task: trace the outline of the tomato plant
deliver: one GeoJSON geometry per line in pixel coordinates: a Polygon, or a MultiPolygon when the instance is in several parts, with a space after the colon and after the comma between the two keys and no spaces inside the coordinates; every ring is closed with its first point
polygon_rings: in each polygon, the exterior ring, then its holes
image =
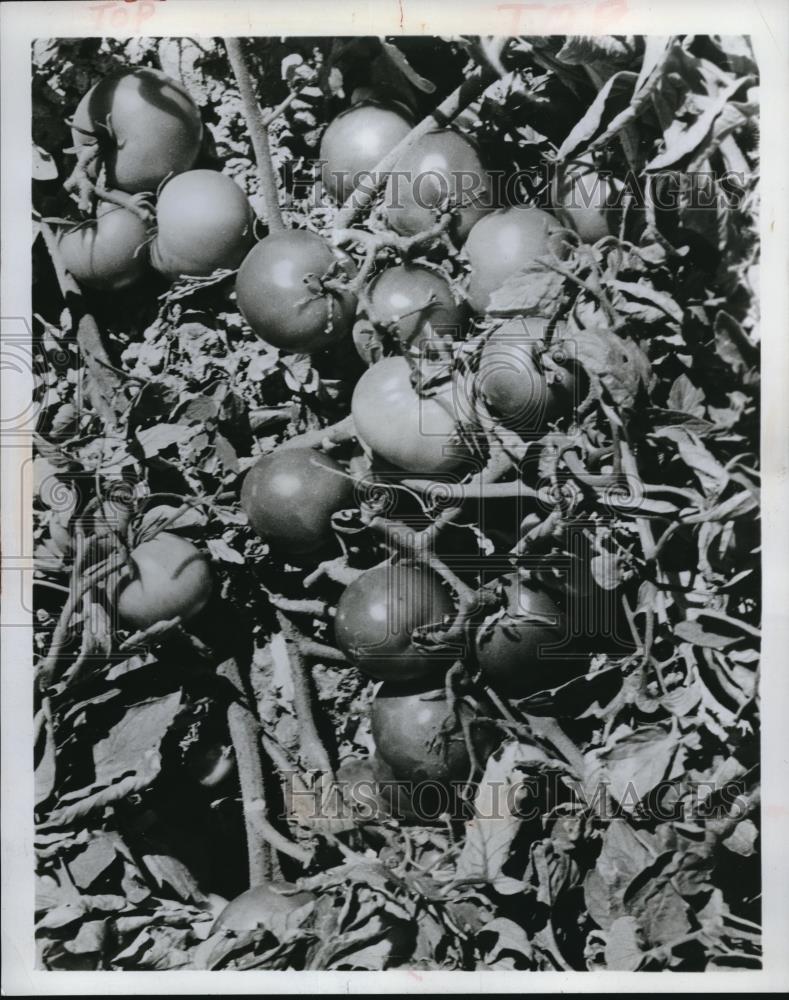
{"type": "Polygon", "coordinates": [[[449,129],[428,132],[399,158],[387,182],[384,199],[388,221],[399,234],[413,235],[429,228],[444,210],[456,212],[451,228],[454,238],[463,242],[476,222],[494,207],[494,193],[493,182],[473,144],[464,135],[449,129]]]}
{"type": "MultiPolygon", "coordinates": [[[[374,322],[382,326],[404,348],[418,353],[426,351],[428,356],[439,356],[446,351],[448,343],[461,337],[466,319],[466,307],[455,299],[447,278],[434,269],[421,265],[405,263],[384,269],[371,283],[367,291],[370,301],[374,322]]],[[[373,360],[373,346],[354,331],[354,339],[361,357],[369,363],[373,360]]]]}
{"type": "Polygon", "coordinates": [[[195,617],[209,601],[213,587],[211,571],[205,555],[191,543],[169,532],[161,532],[156,537],[137,546],[130,552],[131,578],[122,584],[117,600],[117,607],[121,620],[130,627],[143,630],[156,623],[178,617],[186,621],[195,617]]]}
{"type": "Polygon", "coordinates": [[[433,396],[419,396],[411,383],[411,368],[403,357],[384,358],[371,366],[355,386],[352,402],[352,414],[360,439],[376,454],[388,462],[411,473],[439,472],[455,468],[465,460],[466,452],[459,435],[458,421],[452,417],[456,410],[455,386],[449,382],[433,396]]]}
{"type": "Polygon", "coordinates": [[[254,217],[246,196],[234,182],[223,174],[208,170],[193,170],[177,175],[165,184],[158,197],[156,211],[156,237],[150,248],[151,262],[156,269],[171,278],[208,275],[218,268],[235,268],[240,264],[254,241],[253,229],[254,217]]]}
{"type": "Polygon", "coordinates": [[[320,149],[323,182],[330,196],[338,202],[345,202],[357,186],[372,179],[371,171],[387,153],[395,147],[411,130],[410,122],[399,112],[372,102],[360,102],[333,119],[323,134],[320,149]]]}
{"type": "Polygon", "coordinates": [[[114,187],[127,192],[155,191],[166,177],[192,168],[200,151],[204,128],[197,108],[186,88],[157,70],[139,67],[107,76],[89,90],[77,107],[72,120],[72,138],[76,147],[97,143],[104,153],[109,182],[114,187]]]}
{"type": "Polygon", "coordinates": [[[464,249],[470,269],[468,296],[471,306],[477,313],[484,314],[488,307],[491,294],[496,291],[510,278],[532,265],[541,257],[551,252],[554,236],[561,228],[557,220],[547,212],[531,206],[515,206],[494,212],[480,219],[469,233],[464,249]]]}
{"type": "Polygon", "coordinates": [[[460,37],[271,37],[35,39],[33,55],[33,602],[37,962],[44,969],[184,969],[719,970],[759,966],[760,874],[759,762],[761,649],[758,67],[747,39],[728,35],[460,37]],[[698,808],[697,786],[713,790],[716,815],[698,808]]]}
{"type": "Polygon", "coordinates": [[[282,552],[293,554],[310,553],[326,545],[332,539],[331,518],[334,513],[353,504],[353,487],[341,465],[320,452],[306,448],[279,449],[259,459],[246,475],[242,486],[241,503],[255,532],[282,552]]]}
{"type": "Polygon", "coordinates": [[[567,620],[556,603],[545,591],[531,587],[516,575],[507,578],[504,590],[506,604],[503,610],[496,613],[477,633],[476,658],[486,680],[497,690],[511,697],[523,697],[561,684],[577,671],[576,661],[568,668],[569,654],[567,620]]]}
{"type": "Polygon", "coordinates": [[[302,230],[271,234],[255,245],[243,261],[236,282],[236,293],[240,310],[252,329],[264,340],[282,350],[301,353],[319,351],[350,332],[356,301],[352,294],[327,290],[321,285],[324,278],[342,270],[343,266],[323,238],[314,233],[302,230]]]}
{"type": "MultiPolygon", "coordinates": [[[[376,693],[371,710],[372,735],[379,755],[389,766],[397,779],[409,782],[460,782],[468,779],[471,771],[471,762],[460,718],[470,722],[474,717],[473,711],[465,704],[459,705],[457,710],[448,702],[444,688],[426,688],[424,684],[403,688],[400,684],[384,683],[376,693]]],[[[472,742],[477,758],[482,765],[498,743],[495,733],[490,727],[473,725],[470,729],[472,742]]],[[[418,810],[418,803],[413,801],[413,807],[418,810]]]]}
{"type": "Polygon", "coordinates": [[[454,609],[452,598],[436,574],[423,568],[401,563],[383,565],[367,570],[344,591],[338,603],[334,629],[337,641],[355,665],[367,675],[381,680],[406,681],[444,669],[448,666],[446,655],[437,655],[425,646],[415,644],[411,636],[415,629],[430,626],[439,626],[454,609]]]}
{"type": "Polygon", "coordinates": [[[124,208],[108,205],[101,209],[95,221],[89,221],[66,231],[60,236],[60,248],[65,266],[80,284],[105,291],[120,291],[132,286],[144,275],[147,265],[147,228],[138,216],[124,208]]]}

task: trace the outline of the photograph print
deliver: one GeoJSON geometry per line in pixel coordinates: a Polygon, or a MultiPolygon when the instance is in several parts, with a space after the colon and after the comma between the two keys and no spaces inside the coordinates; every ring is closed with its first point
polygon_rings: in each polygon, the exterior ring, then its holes
{"type": "Polygon", "coordinates": [[[35,413],[33,522],[36,959],[38,970],[685,972],[761,969],[760,628],[759,65],[746,35],[39,38],[32,43],[32,327],[35,413]]]}

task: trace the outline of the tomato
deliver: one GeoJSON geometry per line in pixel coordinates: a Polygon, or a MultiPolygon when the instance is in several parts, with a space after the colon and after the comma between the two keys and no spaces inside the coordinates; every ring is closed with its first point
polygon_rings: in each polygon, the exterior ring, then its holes
{"type": "Polygon", "coordinates": [[[308,280],[315,282],[330,273],[335,277],[349,270],[348,260],[335,256],[326,240],[314,233],[302,230],[272,233],[254,246],[241,265],[236,282],[236,292],[240,310],[255,333],[268,343],[285,351],[300,353],[312,353],[330,345],[350,331],[353,322],[356,304],[355,296],[347,292],[324,291],[308,287],[308,280]]]}
{"type": "Polygon", "coordinates": [[[156,209],[157,235],[151,247],[151,262],[158,271],[173,279],[182,275],[205,276],[220,268],[236,268],[243,260],[254,241],[253,229],[254,215],[246,197],[239,187],[226,175],[210,170],[191,170],[176,176],[165,185],[159,196],[156,209]]]}
{"type": "Polygon", "coordinates": [[[145,248],[148,232],[144,223],[131,211],[103,202],[98,211],[96,220],[65,232],[59,238],[59,246],[65,267],[80,284],[105,291],[119,291],[134,285],[145,273],[147,256],[145,248]]]}
{"type": "Polygon", "coordinates": [[[280,448],[260,459],[247,473],[241,489],[241,503],[255,532],[280,551],[289,554],[304,554],[318,550],[332,539],[331,517],[336,512],[353,505],[353,486],[341,466],[334,460],[313,448],[280,448]]]}
{"type": "Polygon", "coordinates": [[[323,183],[330,196],[336,201],[343,202],[349,198],[357,184],[371,185],[374,181],[373,169],[411,130],[411,123],[398,112],[374,103],[359,103],[335,117],[323,134],[320,149],[323,183]]]}
{"type": "Polygon", "coordinates": [[[391,464],[411,473],[437,473],[454,469],[463,463],[467,454],[458,434],[458,423],[452,414],[457,412],[456,388],[451,382],[442,387],[435,397],[420,397],[411,384],[411,370],[407,360],[401,357],[390,357],[377,362],[364,373],[354,389],[351,409],[358,437],[369,449],[391,464]]]}
{"type": "Polygon", "coordinates": [[[254,886],[234,899],[224,908],[216,919],[211,929],[212,934],[222,931],[230,931],[241,933],[254,930],[261,924],[267,926],[269,920],[280,921],[296,910],[316,900],[316,896],[308,891],[295,891],[294,884],[283,881],[274,881],[254,886]]]}
{"type": "Polygon", "coordinates": [[[75,147],[98,142],[104,158],[109,186],[128,192],[156,191],[160,183],[170,174],[183,172],[193,166],[201,149],[203,126],[197,107],[185,88],[158,70],[139,67],[106,76],[83,97],[72,119],[72,136],[75,147]]]}
{"type": "Polygon", "coordinates": [[[502,616],[500,612],[484,622],[477,633],[476,646],[477,661],[487,682],[499,692],[510,697],[526,697],[539,691],[557,686],[578,673],[577,660],[570,665],[569,657],[563,659],[559,649],[568,632],[566,617],[552,598],[545,591],[526,584],[516,574],[509,577],[505,586],[506,605],[502,616]],[[529,620],[532,615],[542,616],[548,621],[529,620]]]}
{"type": "MultiPolygon", "coordinates": [[[[460,721],[448,701],[444,687],[429,689],[423,683],[406,687],[384,683],[374,696],[371,712],[371,729],[377,755],[389,766],[396,780],[417,784],[423,782],[447,783],[467,780],[472,767],[460,721]]],[[[471,725],[471,732],[475,753],[482,766],[499,741],[498,735],[491,726],[471,725]]],[[[418,814],[421,795],[415,788],[404,804],[418,814]]],[[[473,711],[464,701],[457,704],[458,713],[470,720],[474,717],[473,711]]]]}
{"type": "Polygon", "coordinates": [[[438,576],[433,571],[406,563],[400,562],[373,567],[365,572],[346,588],[339,600],[334,626],[338,645],[359,670],[377,679],[406,681],[446,669],[456,657],[427,653],[413,643],[411,637],[413,630],[421,626],[439,624],[454,613],[454,602],[438,576]]]}
{"type": "Polygon", "coordinates": [[[581,157],[557,171],[552,183],[552,197],[558,219],[569,228],[574,229],[584,242],[593,243],[611,234],[613,227],[618,226],[621,209],[617,202],[623,188],[622,183],[612,178],[601,175],[594,168],[592,157],[587,155],[581,157]]]}
{"type": "Polygon", "coordinates": [[[509,319],[491,335],[482,350],[477,378],[477,387],[494,413],[509,427],[523,434],[539,432],[548,424],[571,412],[576,383],[574,374],[566,369],[551,369],[550,382],[534,355],[534,349],[538,341],[544,340],[548,321],[541,317],[509,319]]]}
{"type": "Polygon", "coordinates": [[[517,206],[494,212],[481,219],[471,231],[464,247],[471,272],[468,289],[468,298],[473,310],[479,314],[484,314],[488,307],[491,294],[503,285],[507,279],[525,269],[539,257],[551,254],[551,235],[561,229],[558,222],[548,213],[533,207],[517,206]]]}
{"type": "Polygon", "coordinates": [[[400,157],[387,181],[384,204],[390,226],[402,235],[413,235],[428,229],[437,221],[438,210],[457,206],[458,210],[451,229],[452,236],[459,242],[465,240],[474,224],[494,207],[493,181],[483,166],[477,150],[464,135],[449,129],[429,131],[400,157]]]}
{"type": "Polygon", "coordinates": [[[212,591],[212,576],[207,558],[193,544],[171,533],[161,532],[154,538],[139,545],[133,549],[130,556],[134,575],[120,590],[117,606],[120,617],[127,625],[136,629],[144,629],[160,621],[165,621],[180,616],[184,621],[194,617],[207,603],[212,591]]]}
{"type": "MultiPolygon", "coordinates": [[[[404,263],[384,270],[371,282],[368,291],[373,313],[371,319],[376,323],[388,326],[389,333],[405,347],[412,347],[417,351],[426,348],[432,353],[441,354],[441,342],[460,339],[464,326],[466,308],[455,300],[448,280],[434,269],[421,265],[404,263]]],[[[369,363],[373,360],[370,345],[360,341],[355,331],[354,338],[358,352],[369,363]]]]}

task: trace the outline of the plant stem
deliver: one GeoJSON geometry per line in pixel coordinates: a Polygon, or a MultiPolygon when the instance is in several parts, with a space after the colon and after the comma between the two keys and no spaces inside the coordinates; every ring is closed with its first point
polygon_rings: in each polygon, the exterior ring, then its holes
{"type": "Polygon", "coordinates": [[[333,773],[330,760],[316,727],[313,711],[309,674],[299,647],[300,638],[297,630],[281,611],[277,611],[277,619],[285,642],[293,687],[294,707],[299,724],[299,735],[302,756],[307,767],[323,772],[331,777],[333,773]]]}
{"type": "Polygon", "coordinates": [[[246,832],[248,856],[248,874],[250,887],[266,881],[272,870],[271,847],[305,864],[310,860],[310,854],[275,829],[267,820],[261,752],[261,728],[259,722],[246,706],[246,698],[238,661],[234,658],[230,658],[218,667],[218,673],[224,676],[238,692],[238,699],[228,707],[228,724],[237,762],[246,832]]]}
{"type": "Polygon", "coordinates": [[[240,94],[247,126],[255,156],[261,195],[265,204],[266,220],[270,232],[283,231],[285,227],[282,218],[279,200],[279,187],[270,152],[268,129],[269,120],[264,117],[256,99],[253,84],[244,53],[241,38],[225,38],[224,42],[230,63],[240,94]]]}

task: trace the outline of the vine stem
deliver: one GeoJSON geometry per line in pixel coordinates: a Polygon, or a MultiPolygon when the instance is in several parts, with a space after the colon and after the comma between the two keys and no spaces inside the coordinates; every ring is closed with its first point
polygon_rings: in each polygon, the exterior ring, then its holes
{"type": "Polygon", "coordinates": [[[299,724],[299,739],[304,762],[308,767],[333,777],[331,763],[316,726],[313,712],[309,673],[299,646],[301,639],[298,631],[281,610],[277,610],[277,618],[285,644],[293,688],[294,707],[299,724]]]}
{"type": "Polygon", "coordinates": [[[478,68],[429,115],[411,130],[373,169],[364,186],[355,189],[337,214],[334,227],[340,230],[349,228],[357,217],[371,205],[378,190],[384,183],[401,156],[426,134],[433,129],[445,126],[464,108],[470,104],[498,76],[490,65],[478,68]]]}
{"type": "Polygon", "coordinates": [[[233,656],[220,665],[217,672],[226,678],[236,690],[238,697],[228,708],[228,725],[238,766],[238,771],[243,807],[248,853],[248,875],[250,887],[260,884],[270,878],[273,868],[271,847],[306,865],[311,857],[309,852],[295,844],[273,827],[266,817],[266,802],[264,794],[264,779],[261,756],[262,732],[259,722],[245,704],[246,699],[238,661],[233,656]]]}
{"type": "MultiPolygon", "coordinates": [[[[76,562],[74,569],[69,596],[64,605],[52,638],[46,658],[39,668],[39,684],[42,691],[49,687],[52,683],[59,658],[67,639],[71,619],[86,594],[98,583],[102,581],[119,568],[113,558],[101,562],[85,573],[78,582],[78,576],[81,572],[81,566],[76,562]]],[[[119,570],[123,574],[123,567],[119,570]]]]}
{"type": "Polygon", "coordinates": [[[240,94],[245,118],[254,151],[261,194],[265,205],[266,219],[270,232],[284,231],[285,227],[282,217],[279,198],[279,187],[271,156],[269,140],[268,126],[274,117],[265,118],[255,96],[254,87],[240,38],[225,38],[224,42],[228,57],[240,94]]]}

